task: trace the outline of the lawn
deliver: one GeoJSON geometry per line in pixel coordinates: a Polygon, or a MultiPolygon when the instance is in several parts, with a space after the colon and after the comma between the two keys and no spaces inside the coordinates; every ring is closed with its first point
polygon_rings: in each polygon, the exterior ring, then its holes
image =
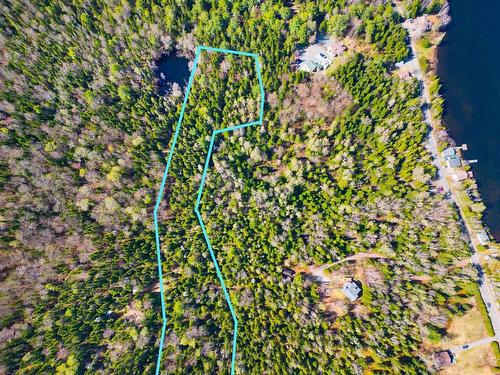
{"type": "Polygon", "coordinates": [[[444,344],[448,348],[452,346],[460,345],[472,342],[489,336],[487,329],[484,323],[483,317],[480,310],[479,311],[475,297],[470,297],[472,298],[468,301],[475,306],[463,316],[454,318],[450,323],[448,331],[451,337],[450,341],[444,344]]]}
{"type": "Polygon", "coordinates": [[[493,375],[497,374],[495,369],[496,361],[491,345],[487,344],[482,346],[471,349],[460,353],[455,364],[446,368],[439,372],[440,375],[493,375]]]}

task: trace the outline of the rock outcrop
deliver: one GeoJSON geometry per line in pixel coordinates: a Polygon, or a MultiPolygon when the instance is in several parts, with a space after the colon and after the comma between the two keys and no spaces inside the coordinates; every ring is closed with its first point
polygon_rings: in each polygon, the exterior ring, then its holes
{"type": "Polygon", "coordinates": [[[446,2],[439,12],[438,15],[440,19],[440,25],[439,30],[441,31],[445,30],[448,25],[450,24],[451,20],[450,11],[450,7],[448,2],[446,2]]]}

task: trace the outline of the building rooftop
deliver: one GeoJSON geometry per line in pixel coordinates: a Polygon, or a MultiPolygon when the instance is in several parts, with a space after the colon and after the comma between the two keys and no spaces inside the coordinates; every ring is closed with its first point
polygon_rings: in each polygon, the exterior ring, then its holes
{"type": "Polygon", "coordinates": [[[334,40],[331,40],[330,43],[327,44],[326,47],[327,52],[334,57],[336,57],[342,54],[346,49],[346,48],[343,44],[338,41],[334,40]]]}
{"type": "Polygon", "coordinates": [[[361,291],[360,287],[354,282],[350,281],[345,284],[344,285],[342,289],[343,293],[348,297],[351,302],[353,302],[359,298],[361,291]]]}
{"type": "Polygon", "coordinates": [[[472,172],[469,172],[460,170],[455,173],[451,175],[452,179],[456,181],[460,181],[473,177],[472,174],[472,172]]]}
{"type": "Polygon", "coordinates": [[[446,158],[448,167],[451,168],[457,168],[461,166],[462,164],[460,158],[459,158],[455,156],[451,156],[451,157],[446,158]]]}
{"type": "Polygon", "coordinates": [[[296,59],[303,61],[299,65],[299,69],[310,72],[326,69],[332,62],[334,58],[342,54],[347,49],[344,45],[335,39],[330,38],[324,35],[318,37],[317,42],[303,49],[296,54],[296,59]]]}
{"type": "Polygon", "coordinates": [[[437,368],[439,369],[444,367],[449,366],[454,363],[455,363],[455,358],[453,354],[448,350],[449,351],[444,351],[438,352],[434,354],[434,362],[437,368]]]}
{"type": "Polygon", "coordinates": [[[301,62],[299,66],[299,69],[309,72],[313,72],[317,70],[318,66],[318,65],[315,61],[311,60],[307,60],[302,62],[301,62]]]}
{"type": "Polygon", "coordinates": [[[322,70],[326,69],[332,63],[326,58],[324,58],[319,55],[318,55],[314,57],[313,62],[316,63],[317,67],[322,70]]]}
{"type": "Polygon", "coordinates": [[[408,80],[406,79],[412,78],[412,76],[411,72],[407,70],[403,70],[399,69],[398,71],[397,69],[397,73],[400,78],[403,79],[408,80]]]}
{"type": "Polygon", "coordinates": [[[445,149],[442,154],[445,158],[451,157],[456,155],[456,152],[454,148],[453,147],[449,147],[445,149]]]}
{"type": "Polygon", "coordinates": [[[295,275],[295,271],[291,269],[287,268],[283,268],[282,273],[284,279],[289,280],[293,279],[294,275],[295,275]]]}
{"type": "Polygon", "coordinates": [[[488,235],[486,231],[483,229],[477,232],[477,238],[480,243],[482,245],[486,243],[490,240],[488,235]]]}

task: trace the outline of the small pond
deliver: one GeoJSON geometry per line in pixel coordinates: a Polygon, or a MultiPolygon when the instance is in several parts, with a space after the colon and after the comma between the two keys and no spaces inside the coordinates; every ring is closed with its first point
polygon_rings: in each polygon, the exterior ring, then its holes
{"type": "Polygon", "coordinates": [[[157,68],[156,72],[159,82],[159,91],[160,95],[164,95],[170,92],[173,83],[177,83],[181,88],[185,87],[188,81],[190,73],[188,65],[190,61],[186,58],[173,55],[169,55],[161,58],[156,62],[157,68]]]}

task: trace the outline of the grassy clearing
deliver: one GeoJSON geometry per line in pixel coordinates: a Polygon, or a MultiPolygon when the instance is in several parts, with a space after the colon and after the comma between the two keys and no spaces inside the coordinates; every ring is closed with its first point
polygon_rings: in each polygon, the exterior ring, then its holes
{"type": "Polygon", "coordinates": [[[488,314],[486,305],[485,305],[479,292],[478,290],[475,294],[475,298],[477,303],[478,309],[481,313],[482,319],[487,331],[488,336],[495,336],[494,330],[490,319],[488,314]]]}
{"type": "Polygon", "coordinates": [[[496,358],[492,346],[488,344],[486,345],[471,349],[464,352],[460,353],[455,364],[446,368],[439,372],[440,375],[493,375],[498,374],[496,367],[496,358]]]}
{"type": "Polygon", "coordinates": [[[488,330],[484,323],[484,319],[480,310],[478,307],[477,300],[474,296],[467,302],[473,305],[472,309],[465,314],[461,316],[456,317],[451,320],[448,329],[449,338],[442,341],[439,346],[443,349],[447,349],[452,346],[456,346],[472,342],[488,336],[488,330]]]}
{"type": "Polygon", "coordinates": [[[500,261],[498,258],[492,257],[490,255],[489,259],[485,260],[483,263],[483,268],[485,272],[486,273],[493,284],[498,283],[500,283],[500,261]]]}
{"type": "Polygon", "coordinates": [[[496,362],[497,370],[500,370],[500,347],[498,343],[499,342],[493,341],[495,342],[490,343],[490,347],[491,346],[495,356],[496,362]]]}

